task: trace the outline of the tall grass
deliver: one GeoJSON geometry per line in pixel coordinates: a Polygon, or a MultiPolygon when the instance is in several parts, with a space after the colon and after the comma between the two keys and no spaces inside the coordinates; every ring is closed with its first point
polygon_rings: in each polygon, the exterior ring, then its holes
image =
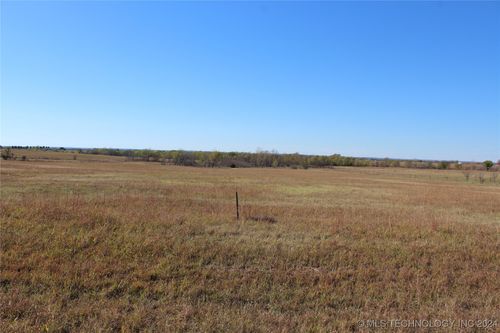
{"type": "Polygon", "coordinates": [[[500,295],[499,253],[500,187],[494,183],[479,184],[465,181],[461,172],[381,169],[294,170],[280,169],[202,169],[165,166],[149,163],[69,161],[45,162],[6,161],[1,164],[1,262],[0,299],[2,332],[60,331],[359,331],[358,321],[372,319],[482,319],[499,317],[500,295]],[[239,191],[242,217],[240,223],[235,220],[234,190],[239,191]],[[278,223],[267,223],[250,216],[270,216],[278,223]]]}

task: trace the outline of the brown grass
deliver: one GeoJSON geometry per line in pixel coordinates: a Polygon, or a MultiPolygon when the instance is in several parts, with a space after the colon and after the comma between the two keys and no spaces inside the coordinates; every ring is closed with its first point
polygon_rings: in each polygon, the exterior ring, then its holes
{"type": "Polygon", "coordinates": [[[153,163],[107,161],[1,161],[1,260],[0,299],[2,332],[54,331],[160,331],[363,331],[357,320],[380,319],[499,319],[500,308],[499,257],[500,187],[491,181],[481,184],[466,182],[461,172],[398,169],[342,168],[331,170],[251,169],[206,169],[166,166],[153,163]],[[239,193],[243,219],[236,223],[234,196],[236,189],[239,193]],[[251,220],[256,216],[272,217],[276,223],[251,220]]]}

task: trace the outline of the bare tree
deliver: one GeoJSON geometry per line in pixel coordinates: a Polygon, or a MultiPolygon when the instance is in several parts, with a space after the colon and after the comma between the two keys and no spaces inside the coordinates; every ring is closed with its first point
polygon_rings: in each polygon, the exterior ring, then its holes
{"type": "Polygon", "coordinates": [[[498,173],[494,171],[495,172],[492,172],[490,176],[491,182],[496,183],[496,178],[497,180],[498,173]]]}
{"type": "Polygon", "coordinates": [[[470,171],[468,170],[464,170],[463,173],[464,176],[466,181],[468,182],[470,177],[470,171]]]}
{"type": "Polygon", "coordinates": [[[483,173],[479,173],[478,176],[479,181],[482,185],[484,183],[485,177],[484,179],[484,175],[483,173]]]}

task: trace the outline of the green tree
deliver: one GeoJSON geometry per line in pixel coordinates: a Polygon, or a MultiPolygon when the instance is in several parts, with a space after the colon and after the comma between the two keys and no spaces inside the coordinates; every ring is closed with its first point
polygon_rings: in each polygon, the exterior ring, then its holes
{"type": "Polygon", "coordinates": [[[494,164],[491,160],[487,160],[483,162],[483,164],[486,168],[488,171],[494,164]]]}
{"type": "Polygon", "coordinates": [[[211,152],[208,158],[210,166],[212,167],[219,166],[222,160],[222,153],[217,151],[212,151],[214,152],[211,152]]]}
{"type": "Polygon", "coordinates": [[[442,162],[439,162],[438,167],[438,169],[448,169],[449,163],[444,161],[440,161],[442,162]]]}

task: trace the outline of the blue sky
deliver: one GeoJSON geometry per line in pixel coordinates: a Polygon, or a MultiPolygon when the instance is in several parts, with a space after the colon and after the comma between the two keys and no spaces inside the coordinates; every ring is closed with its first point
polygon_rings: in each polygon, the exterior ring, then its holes
{"type": "Polygon", "coordinates": [[[500,2],[226,2],[1,2],[1,145],[28,145],[241,151],[254,151],[258,148],[300,153],[406,158],[478,160],[500,159],[500,2]]]}

